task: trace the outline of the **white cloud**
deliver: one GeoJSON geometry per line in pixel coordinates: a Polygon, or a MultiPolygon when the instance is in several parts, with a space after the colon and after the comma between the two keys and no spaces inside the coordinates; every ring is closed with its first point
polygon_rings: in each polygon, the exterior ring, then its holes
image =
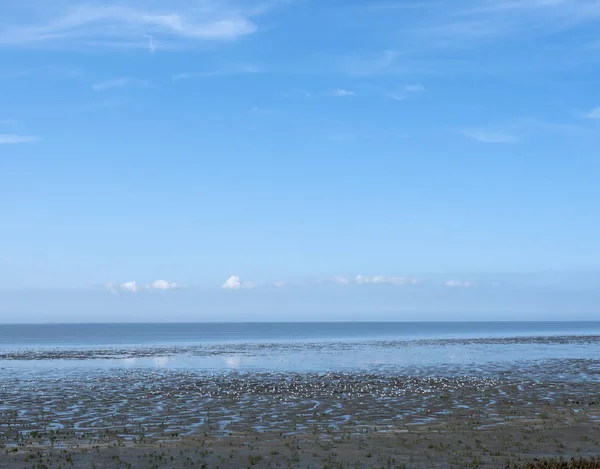
{"type": "Polygon", "coordinates": [[[127,292],[136,293],[139,289],[138,283],[134,281],[130,281],[124,283],[120,285],[120,289],[127,292]]]}
{"type": "Polygon", "coordinates": [[[251,282],[243,282],[239,276],[230,276],[227,280],[222,286],[223,289],[233,290],[237,290],[254,288],[256,285],[251,282]]]}
{"type": "Polygon", "coordinates": [[[274,283],[274,286],[278,288],[282,288],[286,286],[287,284],[288,283],[281,281],[279,281],[274,283]]]}
{"type": "Polygon", "coordinates": [[[4,120],[0,120],[0,125],[15,125],[19,122],[13,119],[2,119],[4,120]]]}
{"type": "Polygon", "coordinates": [[[178,289],[182,287],[176,283],[163,280],[157,280],[148,286],[149,289],[160,290],[164,291],[178,289]]]}
{"type": "Polygon", "coordinates": [[[331,281],[336,284],[349,284],[349,279],[345,277],[341,276],[334,276],[331,281]]]}
{"type": "Polygon", "coordinates": [[[458,132],[466,137],[479,142],[484,143],[515,143],[520,140],[514,135],[506,133],[501,131],[497,131],[481,129],[465,129],[458,132]]]}
{"type": "Polygon", "coordinates": [[[404,277],[375,276],[371,277],[362,275],[357,275],[354,281],[358,284],[388,284],[397,286],[412,285],[417,284],[422,282],[419,279],[404,277]]]}
{"type": "Polygon", "coordinates": [[[70,47],[77,45],[88,47],[140,47],[152,51],[156,49],[155,40],[172,43],[189,41],[234,40],[255,32],[258,28],[249,17],[258,10],[251,11],[254,2],[243,2],[236,6],[229,2],[174,0],[167,2],[150,2],[142,0],[104,1],[63,0],[52,4],[52,8],[42,8],[35,2],[23,2],[19,0],[3,0],[2,12],[4,16],[0,20],[0,45],[37,45],[49,43],[70,47]]]}
{"type": "Polygon", "coordinates": [[[454,280],[449,280],[444,284],[449,287],[468,288],[476,286],[476,284],[472,282],[468,281],[454,280]]]}
{"type": "Polygon", "coordinates": [[[600,119],[600,106],[598,107],[597,107],[586,114],[586,117],[590,119],[600,119]]]}
{"type": "Polygon", "coordinates": [[[361,284],[371,283],[371,279],[372,278],[361,275],[357,275],[355,279],[356,283],[361,284]]]}
{"type": "Polygon", "coordinates": [[[125,292],[134,293],[145,291],[157,290],[162,291],[174,290],[183,288],[184,287],[174,282],[170,282],[163,280],[157,280],[149,284],[144,286],[135,281],[130,281],[120,284],[108,283],[104,286],[113,293],[125,292]]]}
{"type": "Polygon", "coordinates": [[[14,144],[33,143],[38,141],[39,139],[38,137],[13,134],[0,134],[0,144],[14,144]]]}
{"type": "Polygon", "coordinates": [[[341,89],[337,89],[330,93],[334,96],[339,97],[345,97],[354,96],[357,94],[354,92],[349,90],[341,89]]]}
{"type": "Polygon", "coordinates": [[[116,88],[135,85],[140,86],[147,85],[147,82],[143,80],[140,80],[128,77],[121,77],[97,83],[92,85],[92,89],[95,91],[104,91],[112,88],[116,88]]]}

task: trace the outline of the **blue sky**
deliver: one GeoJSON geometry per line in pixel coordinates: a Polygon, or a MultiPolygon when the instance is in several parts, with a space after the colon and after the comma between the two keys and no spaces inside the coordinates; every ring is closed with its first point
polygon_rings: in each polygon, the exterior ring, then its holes
{"type": "Polygon", "coordinates": [[[552,318],[591,317],[600,312],[600,216],[600,157],[600,4],[594,0],[318,1],[311,0],[233,1],[179,0],[159,1],[2,0],[0,10],[0,320],[73,320],[81,309],[96,312],[80,319],[104,319],[103,304],[118,318],[143,319],[160,302],[153,319],[227,319],[344,318],[369,318],[376,308],[382,319],[403,319],[418,310],[445,320],[490,311],[481,318],[532,317],[553,311],[552,318]]]}

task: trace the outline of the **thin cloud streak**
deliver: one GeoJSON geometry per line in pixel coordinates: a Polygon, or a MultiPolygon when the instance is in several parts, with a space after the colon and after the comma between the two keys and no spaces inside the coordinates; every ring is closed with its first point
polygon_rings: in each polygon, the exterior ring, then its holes
{"type": "Polygon", "coordinates": [[[591,0],[490,0],[484,3],[473,0],[452,3],[451,7],[442,12],[434,22],[423,24],[414,31],[423,38],[445,46],[478,40],[493,40],[504,36],[519,37],[518,33],[525,35],[547,35],[569,30],[585,23],[590,23],[600,19],[600,4],[591,0]]]}
{"type": "Polygon", "coordinates": [[[144,80],[141,80],[129,77],[121,77],[97,83],[92,85],[92,89],[97,92],[104,91],[114,88],[119,88],[129,86],[144,86],[148,84],[148,82],[144,80]]]}
{"type": "Polygon", "coordinates": [[[461,135],[477,142],[489,144],[508,144],[525,142],[540,135],[562,135],[570,137],[588,137],[599,136],[600,132],[593,126],[587,126],[569,123],[557,122],[550,122],[535,118],[529,117],[516,119],[506,123],[499,127],[477,127],[458,129],[455,131],[461,135]]]}
{"type": "Polygon", "coordinates": [[[409,98],[410,94],[422,93],[426,91],[426,89],[423,85],[419,84],[412,84],[410,85],[405,85],[401,91],[397,91],[387,94],[392,99],[398,101],[403,101],[409,98]]]}
{"type": "Polygon", "coordinates": [[[346,285],[350,283],[349,279],[345,277],[341,276],[334,276],[331,281],[335,284],[346,285]]]}
{"type": "Polygon", "coordinates": [[[422,92],[426,91],[426,89],[423,85],[419,84],[413,84],[411,85],[407,85],[405,86],[405,90],[410,93],[415,93],[422,92]]]}
{"type": "Polygon", "coordinates": [[[156,50],[156,40],[173,43],[179,41],[231,41],[253,33],[257,30],[257,26],[249,17],[241,8],[205,2],[195,5],[183,0],[174,0],[158,8],[141,1],[127,1],[120,4],[114,3],[104,4],[84,3],[77,0],[67,0],[51,9],[25,8],[14,0],[7,0],[8,4],[4,4],[5,19],[0,24],[0,45],[9,46],[33,46],[45,44],[57,44],[68,47],[78,44],[82,45],[111,47],[111,43],[145,43],[145,47],[151,51],[156,50]],[[18,5],[14,10],[16,14],[12,15],[11,3],[18,5]]]}
{"type": "Polygon", "coordinates": [[[519,142],[519,138],[513,135],[500,131],[496,131],[481,129],[464,129],[457,131],[462,135],[470,139],[481,143],[496,144],[500,144],[515,143],[519,142]]]}
{"type": "Polygon", "coordinates": [[[264,69],[254,64],[233,64],[235,65],[228,66],[221,69],[205,71],[191,72],[183,72],[172,75],[172,79],[177,81],[182,80],[187,80],[195,78],[203,78],[233,75],[247,75],[260,73],[264,72],[264,69]]]}
{"type": "MultiPolygon", "coordinates": [[[[514,67],[522,73],[525,67],[538,72],[549,69],[571,69],[576,64],[596,63],[597,58],[592,49],[594,44],[588,35],[573,36],[556,48],[536,48],[539,54],[533,59],[516,49],[511,54],[503,53],[509,43],[516,47],[522,43],[525,51],[535,41],[546,41],[548,37],[559,35],[596,24],[600,22],[600,4],[595,0],[458,0],[454,2],[442,2],[428,5],[433,7],[413,9],[408,13],[403,9],[375,7],[363,7],[367,11],[362,22],[363,29],[371,31],[377,36],[389,37],[385,49],[379,51],[373,50],[358,54],[354,53],[332,59],[327,63],[337,63],[339,72],[355,76],[401,76],[435,75],[506,74],[514,67]],[[501,46],[500,56],[496,56],[489,48],[501,46]],[[389,29],[382,25],[390,24],[389,29]]],[[[349,14],[356,15],[356,8],[348,7],[347,23],[340,19],[339,34],[346,33],[345,25],[353,26],[354,19],[349,14]]]]}
{"type": "Polygon", "coordinates": [[[354,96],[357,94],[353,91],[344,89],[337,89],[333,91],[332,90],[331,95],[337,97],[349,97],[354,96]]]}
{"type": "Polygon", "coordinates": [[[457,288],[470,288],[476,286],[476,284],[470,281],[456,280],[449,280],[445,282],[446,287],[457,288]]]}
{"type": "Polygon", "coordinates": [[[39,141],[38,137],[22,135],[12,134],[0,134],[0,144],[17,144],[34,143],[39,141]]]}
{"type": "Polygon", "coordinates": [[[600,119],[600,106],[593,109],[586,114],[586,117],[589,119],[600,119]]]}

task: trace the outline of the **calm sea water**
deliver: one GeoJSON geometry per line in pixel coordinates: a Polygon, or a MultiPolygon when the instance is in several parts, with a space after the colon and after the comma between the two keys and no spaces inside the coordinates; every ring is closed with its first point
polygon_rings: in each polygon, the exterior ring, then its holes
{"type": "Polygon", "coordinates": [[[479,373],[485,370],[530,369],[558,361],[583,360],[595,367],[600,358],[600,322],[453,322],[363,323],[217,323],[195,324],[67,324],[45,325],[0,325],[0,373],[38,372],[44,370],[79,370],[125,368],[159,368],[201,371],[311,371],[344,370],[405,372],[429,374],[452,373],[479,373]]]}
{"type": "Polygon", "coordinates": [[[221,323],[79,324],[0,325],[0,347],[87,346],[197,344],[224,342],[284,342],[397,339],[502,337],[600,335],[600,321],[594,322],[378,322],[298,323],[221,323]]]}

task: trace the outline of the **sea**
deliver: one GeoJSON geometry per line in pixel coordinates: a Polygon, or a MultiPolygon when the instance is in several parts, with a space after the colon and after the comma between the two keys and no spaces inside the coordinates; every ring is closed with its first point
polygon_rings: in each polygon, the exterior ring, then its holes
{"type": "MultiPolygon", "coordinates": [[[[398,322],[202,323],[102,324],[56,324],[0,325],[0,376],[49,371],[60,374],[74,371],[152,369],[204,372],[326,372],[330,371],[417,374],[426,375],[499,373],[517,370],[527,373],[540,368],[552,373],[552,363],[586,362],[586,370],[594,369],[600,357],[600,322],[398,322]]],[[[591,379],[577,371],[572,379],[591,379]]],[[[561,372],[569,373],[569,366],[561,366],[561,372]]]]}

